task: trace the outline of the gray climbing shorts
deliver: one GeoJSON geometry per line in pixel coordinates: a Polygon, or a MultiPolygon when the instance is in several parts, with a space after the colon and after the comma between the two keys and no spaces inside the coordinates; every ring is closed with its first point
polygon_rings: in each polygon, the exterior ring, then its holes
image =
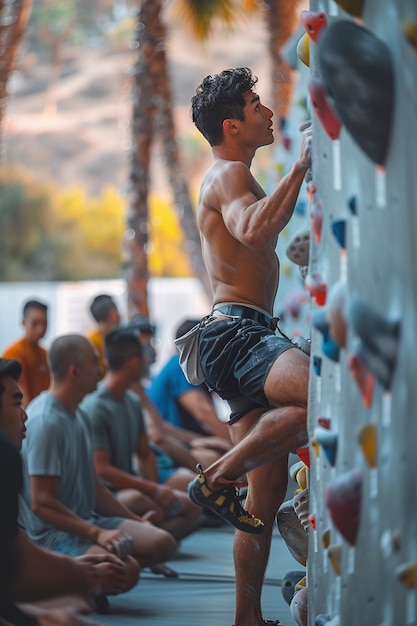
{"type": "Polygon", "coordinates": [[[210,319],[210,323],[201,328],[199,342],[199,355],[208,388],[217,392],[220,397],[228,401],[232,411],[230,417],[229,424],[233,423],[255,408],[271,408],[264,392],[264,386],[266,378],[273,364],[282,353],[295,346],[288,338],[276,335],[272,329],[249,318],[243,317],[238,318],[230,316],[227,320],[223,317],[217,320],[210,319]]]}

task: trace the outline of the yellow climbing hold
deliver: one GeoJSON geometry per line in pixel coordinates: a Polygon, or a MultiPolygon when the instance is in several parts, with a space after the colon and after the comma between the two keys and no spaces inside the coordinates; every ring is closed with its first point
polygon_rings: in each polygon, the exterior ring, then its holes
{"type": "Polygon", "coordinates": [[[377,428],[376,424],[367,424],[360,429],[358,436],[359,442],[363,452],[364,456],[370,467],[375,468],[377,464],[377,428]]]}
{"type": "Polygon", "coordinates": [[[399,580],[407,587],[411,589],[416,586],[417,578],[417,565],[414,561],[413,563],[409,562],[397,567],[396,571],[396,575],[399,580]]]}
{"type": "Polygon", "coordinates": [[[306,576],[304,576],[297,582],[294,588],[295,593],[297,591],[298,591],[303,588],[306,587],[307,581],[306,576]]]}
{"type": "Polygon", "coordinates": [[[301,490],[303,490],[307,488],[307,469],[305,465],[297,472],[297,473],[295,478],[301,490]]]}
{"type": "Polygon", "coordinates": [[[328,556],[333,569],[336,575],[340,575],[341,573],[342,546],[339,544],[331,544],[328,549],[328,556]]]}
{"type": "Polygon", "coordinates": [[[297,55],[300,60],[304,64],[308,67],[310,67],[310,38],[306,32],[299,40],[297,46],[297,55]]]}
{"type": "Polygon", "coordinates": [[[324,549],[325,549],[329,548],[331,539],[331,530],[332,529],[328,528],[323,532],[321,539],[321,542],[324,549]]]}
{"type": "Polygon", "coordinates": [[[318,457],[320,453],[320,448],[319,443],[317,439],[313,438],[311,441],[311,445],[316,457],[318,457]]]}
{"type": "Polygon", "coordinates": [[[417,23],[408,21],[402,21],[401,25],[402,31],[404,35],[407,39],[417,54],[417,23]]]}

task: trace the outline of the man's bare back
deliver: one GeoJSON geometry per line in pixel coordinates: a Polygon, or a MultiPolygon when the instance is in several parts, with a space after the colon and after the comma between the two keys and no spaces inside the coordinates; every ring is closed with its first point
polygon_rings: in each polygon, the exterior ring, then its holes
{"type": "Polygon", "coordinates": [[[214,294],[213,303],[226,302],[235,302],[246,303],[257,306],[271,313],[278,286],[279,274],[279,262],[275,252],[277,237],[273,237],[264,248],[255,248],[242,236],[241,241],[228,229],[226,219],[231,220],[230,228],[234,230],[236,220],[228,210],[227,204],[229,195],[224,191],[226,187],[239,189],[255,202],[265,196],[264,191],[253,177],[246,165],[241,162],[218,159],[207,172],[202,183],[198,209],[198,223],[200,231],[204,261],[211,280],[214,294]]]}

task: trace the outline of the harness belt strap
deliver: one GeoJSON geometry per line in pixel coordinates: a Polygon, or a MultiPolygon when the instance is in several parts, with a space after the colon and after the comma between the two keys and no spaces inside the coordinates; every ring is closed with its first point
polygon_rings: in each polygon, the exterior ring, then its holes
{"type": "Polygon", "coordinates": [[[254,407],[254,402],[247,398],[241,397],[240,398],[236,398],[231,400],[227,400],[228,403],[231,410],[232,411],[240,411],[248,409],[249,410],[254,407]]]}
{"type": "Polygon", "coordinates": [[[275,331],[277,327],[279,319],[263,313],[252,307],[235,304],[228,304],[226,305],[218,305],[213,309],[212,313],[219,312],[225,315],[234,316],[251,319],[256,322],[262,325],[270,328],[275,331]]]}

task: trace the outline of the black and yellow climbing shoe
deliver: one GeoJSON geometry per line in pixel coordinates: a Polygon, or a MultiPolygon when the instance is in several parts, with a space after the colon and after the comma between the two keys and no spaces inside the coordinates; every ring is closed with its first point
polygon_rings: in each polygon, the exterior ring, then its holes
{"type": "Polygon", "coordinates": [[[259,519],[253,516],[242,507],[238,492],[234,486],[228,486],[218,490],[214,491],[208,488],[206,479],[200,464],[196,466],[200,474],[195,479],[188,484],[188,494],[191,501],[212,511],[222,518],[237,529],[247,533],[257,535],[262,534],[264,527],[264,523],[259,519]]]}

